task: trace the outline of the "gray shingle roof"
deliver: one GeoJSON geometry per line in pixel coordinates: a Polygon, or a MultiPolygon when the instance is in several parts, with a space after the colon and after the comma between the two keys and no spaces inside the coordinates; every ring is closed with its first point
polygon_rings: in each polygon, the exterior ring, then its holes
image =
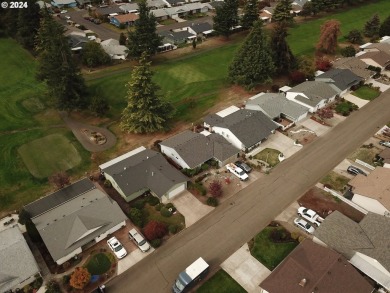
{"type": "Polygon", "coordinates": [[[101,191],[95,188],[80,196],[76,197],[69,201],[32,219],[46,246],[52,258],[56,261],[91,241],[96,237],[126,220],[127,218],[116,202],[111,200],[101,191]]]}
{"type": "Polygon", "coordinates": [[[336,210],[315,230],[314,236],[318,238],[326,244],[350,259],[355,252],[359,252],[375,259],[390,272],[390,218],[369,212],[360,223],[356,223],[336,210]]]}
{"type": "Polygon", "coordinates": [[[175,185],[181,183],[185,182],[189,179],[168,163],[161,153],[146,149],[140,152],[101,170],[111,176],[112,176],[120,188],[127,196],[144,189],[149,189],[158,196],[161,197],[175,185]]]}
{"type": "Polygon", "coordinates": [[[188,38],[189,37],[194,37],[195,35],[190,33],[187,31],[171,32],[173,31],[162,31],[158,33],[160,34],[159,35],[175,42],[180,41],[182,41],[188,38]]]}
{"type": "Polygon", "coordinates": [[[375,73],[371,71],[367,69],[366,69],[368,65],[361,60],[355,57],[345,57],[347,58],[342,58],[338,59],[333,62],[333,67],[335,68],[339,68],[350,69],[353,73],[362,78],[366,79],[370,77],[375,73]]]}
{"type": "Polygon", "coordinates": [[[256,111],[241,109],[224,117],[221,117],[216,114],[212,114],[205,117],[204,120],[206,123],[212,126],[216,126],[229,129],[245,146],[247,148],[248,148],[258,143],[269,136],[273,130],[277,129],[278,127],[270,118],[260,111],[256,111]]]}
{"type": "Polygon", "coordinates": [[[272,93],[267,93],[259,96],[253,99],[249,99],[246,103],[246,105],[257,105],[266,112],[271,119],[275,118],[280,117],[280,114],[284,114],[290,117],[297,119],[302,115],[308,112],[308,108],[287,99],[284,95],[280,94],[272,93]]]}
{"type": "Polygon", "coordinates": [[[23,236],[18,227],[12,227],[4,230],[0,232],[0,292],[5,292],[8,290],[13,288],[28,278],[35,275],[39,272],[39,268],[34,257],[23,236]]]}
{"type": "Polygon", "coordinates": [[[298,95],[294,98],[297,100],[301,102],[306,104],[306,105],[314,107],[318,105],[323,99],[321,97],[313,96],[309,96],[307,99],[306,97],[301,95],[298,95]]]}
{"type": "Polygon", "coordinates": [[[162,141],[160,144],[174,149],[187,164],[190,168],[194,168],[215,157],[218,161],[223,161],[240,152],[219,134],[212,134],[207,137],[199,133],[195,133],[188,130],[162,141]]]}
{"type": "Polygon", "coordinates": [[[100,14],[101,15],[107,15],[115,13],[119,13],[118,14],[123,12],[120,8],[119,6],[115,5],[116,6],[112,6],[100,8],[100,7],[96,9],[96,13],[100,14]]]}
{"type": "Polygon", "coordinates": [[[373,52],[368,52],[364,54],[358,56],[359,59],[371,59],[381,66],[384,67],[388,66],[390,63],[390,56],[388,53],[381,51],[371,51],[373,52]]]}
{"type": "Polygon", "coordinates": [[[353,73],[351,70],[347,69],[342,69],[334,68],[316,77],[315,79],[319,81],[327,82],[332,83],[341,91],[348,89],[352,86],[358,84],[361,80],[362,82],[362,78],[353,73]]]}
{"type": "Polygon", "coordinates": [[[309,98],[313,98],[329,99],[337,94],[337,91],[328,84],[323,82],[317,81],[306,81],[288,90],[288,92],[299,92],[303,93],[309,98]]]}
{"type": "Polygon", "coordinates": [[[206,22],[202,22],[204,23],[194,23],[190,25],[191,29],[195,31],[195,32],[199,34],[200,33],[204,33],[202,32],[208,31],[213,29],[213,27],[210,23],[206,22]]]}
{"type": "Polygon", "coordinates": [[[90,179],[85,178],[81,180],[59,190],[47,196],[37,200],[23,207],[28,212],[31,217],[34,217],[56,207],[62,204],[91,190],[96,188],[94,184],[89,180],[90,179]]]}

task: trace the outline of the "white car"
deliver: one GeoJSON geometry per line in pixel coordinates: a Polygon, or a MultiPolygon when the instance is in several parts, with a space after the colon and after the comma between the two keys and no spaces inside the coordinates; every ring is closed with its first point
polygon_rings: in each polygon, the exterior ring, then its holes
{"type": "Polygon", "coordinates": [[[142,252],[146,252],[150,250],[150,246],[148,242],[145,239],[137,230],[133,228],[129,232],[129,238],[133,240],[134,242],[139,248],[142,252]]]}
{"type": "Polygon", "coordinates": [[[67,10],[61,10],[60,13],[63,14],[67,13],[67,10]]]}
{"type": "Polygon", "coordinates": [[[226,165],[227,170],[232,173],[236,176],[242,181],[244,181],[248,180],[249,177],[248,174],[234,164],[232,163],[226,165]]]}
{"type": "Polygon", "coordinates": [[[298,208],[297,214],[301,217],[318,227],[324,219],[321,217],[314,211],[310,209],[306,208],[302,206],[303,207],[298,208]]]}
{"type": "Polygon", "coordinates": [[[125,248],[122,245],[117,239],[116,237],[113,237],[108,240],[107,239],[107,243],[110,248],[119,259],[120,259],[124,258],[127,254],[127,252],[125,248]]]}
{"type": "Polygon", "coordinates": [[[302,229],[308,233],[313,234],[315,230],[314,227],[309,224],[309,223],[302,219],[297,218],[294,220],[294,224],[298,227],[302,229]]]}

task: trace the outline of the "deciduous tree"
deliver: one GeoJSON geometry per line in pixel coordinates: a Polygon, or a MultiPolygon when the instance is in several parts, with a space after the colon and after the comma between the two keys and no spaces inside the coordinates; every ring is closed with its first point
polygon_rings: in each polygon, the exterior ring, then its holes
{"type": "Polygon", "coordinates": [[[272,76],[275,71],[275,67],[273,63],[272,54],[267,38],[263,30],[261,21],[256,21],[252,30],[245,40],[240,48],[235,55],[233,61],[229,67],[228,76],[230,82],[243,86],[249,89],[254,87],[255,85],[263,82],[270,81],[272,76]]]}
{"type": "Polygon", "coordinates": [[[353,30],[351,30],[346,36],[347,40],[353,44],[362,44],[363,42],[363,37],[360,31],[355,29],[353,30]]]}
{"type": "Polygon", "coordinates": [[[291,13],[292,9],[292,1],[290,0],[280,0],[275,7],[272,17],[272,21],[285,23],[290,25],[293,21],[293,14],[291,13]]]}
{"type": "Polygon", "coordinates": [[[379,35],[380,25],[380,19],[378,14],[374,14],[366,23],[363,30],[364,34],[366,37],[370,37],[372,38],[379,35]]]}
{"type": "Polygon", "coordinates": [[[256,0],[246,0],[245,3],[243,10],[243,15],[241,20],[241,24],[243,28],[247,29],[253,27],[253,23],[258,20],[259,16],[258,1],[256,0]]]}
{"type": "Polygon", "coordinates": [[[210,194],[214,197],[220,197],[222,194],[222,185],[220,181],[219,180],[215,180],[211,182],[209,186],[209,190],[210,194]]]}
{"type": "Polygon", "coordinates": [[[331,63],[328,59],[324,58],[317,58],[315,63],[317,71],[318,70],[323,71],[327,71],[331,69],[332,65],[331,63]]]}
{"type": "Polygon", "coordinates": [[[103,49],[100,44],[93,41],[91,41],[86,43],[82,51],[82,63],[87,66],[90,67],[95,67],[103,65],[106,65],[111,63],[111,58],[103,49]]]}
{"type": "Polygon", "coordinates": [[[76,267],[70,278],[70,280],[69,282],[72,287],[76,289],[82,289],[89,283],[91,276],[87,268],[81,267],[76,267]]]}
{"type": "Polygon", "coordinates": [[[167,233],[168,231],[166,225],[163,223],[155,221],[151,221],[144,227],[143,232],[143,233],[148,240],[150,241],[164,237],[167,233]]]}
{"type": "Polygon", "coordinates": [[[296,68],[297,64],[296,58],[294,56],[286,40],[287,34],[287,30],[283,23],[275,26],[272,32],[270,44],[271,50],[273,54],[273,58],[274,64],[276,68],[276,72],[280,73],[283,72],[290,72],[291,70],[296,68]]]}
{"type": "Polygon", "coordinates": [[[386,36],[390,36],[390,16],[388,16],[382,23],[380,26],[379,31],[379,36],[381,37],[386,36]]]}
{"type": "Polygon", "coordinates": [[[333,19],[326,21],[321,27],[321,32],[319,41],[316,46],[317,50],[321,51],[325,53],[334,53],[336,50],[338,44],[337,40],[339,35],[340,35],[340,23],[338,20],[333,19]]]}
{"type": "Polygon", "coordinates": [[[173,117],[173,107],[168,103],[158,94],[159,87],[152,81],[153,73],[150,67],[152,62],[147,61],[147,56],[144,52],[139,61],[139,65],[134,68],[131,74],[131,78],[127,85],[127,106],[122,113],[120,126],[123,131],[134,133],[149,133],[167,129],[169,120],[173,117]]]}
{"type": "Polygon", "coordinates": [[[223,4],[217,7],[215,16],[213,18],[214,25],[213,26],[214,30],[219,34],[227,38],[231,35],[233,27],[237,26],[239,24],[238,11],[238,0],[225,0],[223,4]]]}

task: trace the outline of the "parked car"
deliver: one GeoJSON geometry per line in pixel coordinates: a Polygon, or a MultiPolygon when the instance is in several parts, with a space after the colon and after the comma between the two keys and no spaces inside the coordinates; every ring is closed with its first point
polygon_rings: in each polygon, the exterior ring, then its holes
{"type": "Polygon", "coordinates": [[[96,24],[100,24],[103,22],[99,19],[94,19],[93,23],[94,22],[96,24]]]}
{"type": "Polygon", "coordinates": [[[383,141],[383,140],[378,143],[383,146],[388,147],[390,148],[390,141],[383,141]]]}
{"type": "Polygon", "coordinates": [[[297,212],[299,216],[312,223],[316,226],[318,227],[324,219],[321,217],[314,211],[310,209],[306,208],[302,206],[303,207],[298,208],[298,210],[297,212]]]}
{"type": "Polygon", "coordinates": [[[247,173],[250,173],[252,169],[252,168],[245,163],[240,161],[236,161],[235,164],[238,167],[242,169],[247,173]]]}
{"type": "Polygon", "coordinates": [[[91,17],[87,16],[82,17],[86,20],[90,21],[91,17]]]}
{"type": "Polygon", "coordinates": [[[69,11],[65,10],[61,10],[60,13],[63,14],[67,13],[69,11]]]}
{"type": "Polygon", "coordinates": [[[351,165],[351,166],[348,167],[347,170],[348,173],[354,175],[363,174],[361,175],[367,176],[367,174],[362,170],[356,167],[351,165]]]}
{"type": "Polygon", "coordinates": [[[66,14],[65,19],[70,20],[71,18],[71,17],[67,15],[66,14]]]}
{"type": "Polygon", "coordinates": [[[129,238],[134,241],[134,242],[139,248],[142,252],[146,252],[150,249],[150,245],[145,239],[137,230],[133,228],[129,232],[129,238]]]}
{"type": "Polygon", "coordinates": [[[90,22],[94,22],[95,19],[91,17],[89,19],[90,22]]]}
{"type": "Polygon", "coordinates": [[[119,259],[120,259],[124,258],[127,254],[127,252],[125,248],[122,245],[117,239],[116,237],[113,237],[108,240],[107,239],[107,243],[110,248],[119,259]]]}
{"type": "Polygon", "coordinates": [[[294,220],[294,224],[298,227],[302,229],[308,233],[313,234],[315,230],[314,227],[309,224],[309,223],[302,219],[297,218],[295,219],[294,220]]]}
{"type": "Polygon", "coordinates": [[[249,177],[247,173],[245,173],[242,169],[238,167],[234,164],[231,163],[226,165],[227,170],[232,173],[236,176],[242,181],[244,181],[248,180],[249,177]]]}

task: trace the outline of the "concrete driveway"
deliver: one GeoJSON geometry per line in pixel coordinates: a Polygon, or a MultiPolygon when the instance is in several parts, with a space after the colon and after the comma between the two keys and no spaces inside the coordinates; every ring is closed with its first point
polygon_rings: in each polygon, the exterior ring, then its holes
{"type": "Polygon", "coordinates": [[[367,80],[366,84],[372,83],[374,87],[379,87],[380,91],[383,92],[389,89],[390,87],[390,85],[387,85],[379,82],[373,79],[371,79],[367,80]]]}
{"type": "Polygon", "coordinates": [[[177,209],[185,218],[185,222],[187,228],[212,211],[214,208],[203,204],[194,196],[188,191],[185,191],[171,200],[172,203],[177,209]]]}
{"type": "Polygon", "coordinates": [[[312,131],[314,131],[317,136],[322,136],[328,132],[330,129],[331,131],[331,127],[325,126],[309,118],[300,122],[299,124],[302,125],[312,131]]]}
{"type": "Polygon", "coordinates": [[[301,149],[300,147],[294,145],[294,141],[290,138],[283,134],[277,131],[272,135],[268,138],[268,140],[264,142],[257,148],[248,153],[248,156],[252,155],[253,156],[265,149],[265,148],[269,148],[278,150],[283,153],[286,158],[287,158],[291,156],[301,149]]]}
{"type": "Polygon", "coordinates": [[[369,101],[367,100],[362,99],[352,94],[348,93],[346,93],[343,97],[344,99],[356,105],[360,108],[366,105],[369,101]]]}
{"type": "Polygon", "coordinates": [[[222,269],[223,269],[236,281],[248,292],[253,293],[258,292],[262,292],[259,286],[260,283],[271,274],[271,271],[262,264],[255,258],[250,254],[249,248],[247,243],[246,243],[241,247],[232,255],[221,264],[222,269]]]}
{"type": "Polygon", "coordinates": [[[139,249],[137,249],[128,254],[126,257],[118,261],[118,272],[117,270],[118,275],[121,274],[137,263],[145,257],[150,254],[154,251],[154,248],[150,247],[152,248],[147,252],[143,252],[139,249]]]}

